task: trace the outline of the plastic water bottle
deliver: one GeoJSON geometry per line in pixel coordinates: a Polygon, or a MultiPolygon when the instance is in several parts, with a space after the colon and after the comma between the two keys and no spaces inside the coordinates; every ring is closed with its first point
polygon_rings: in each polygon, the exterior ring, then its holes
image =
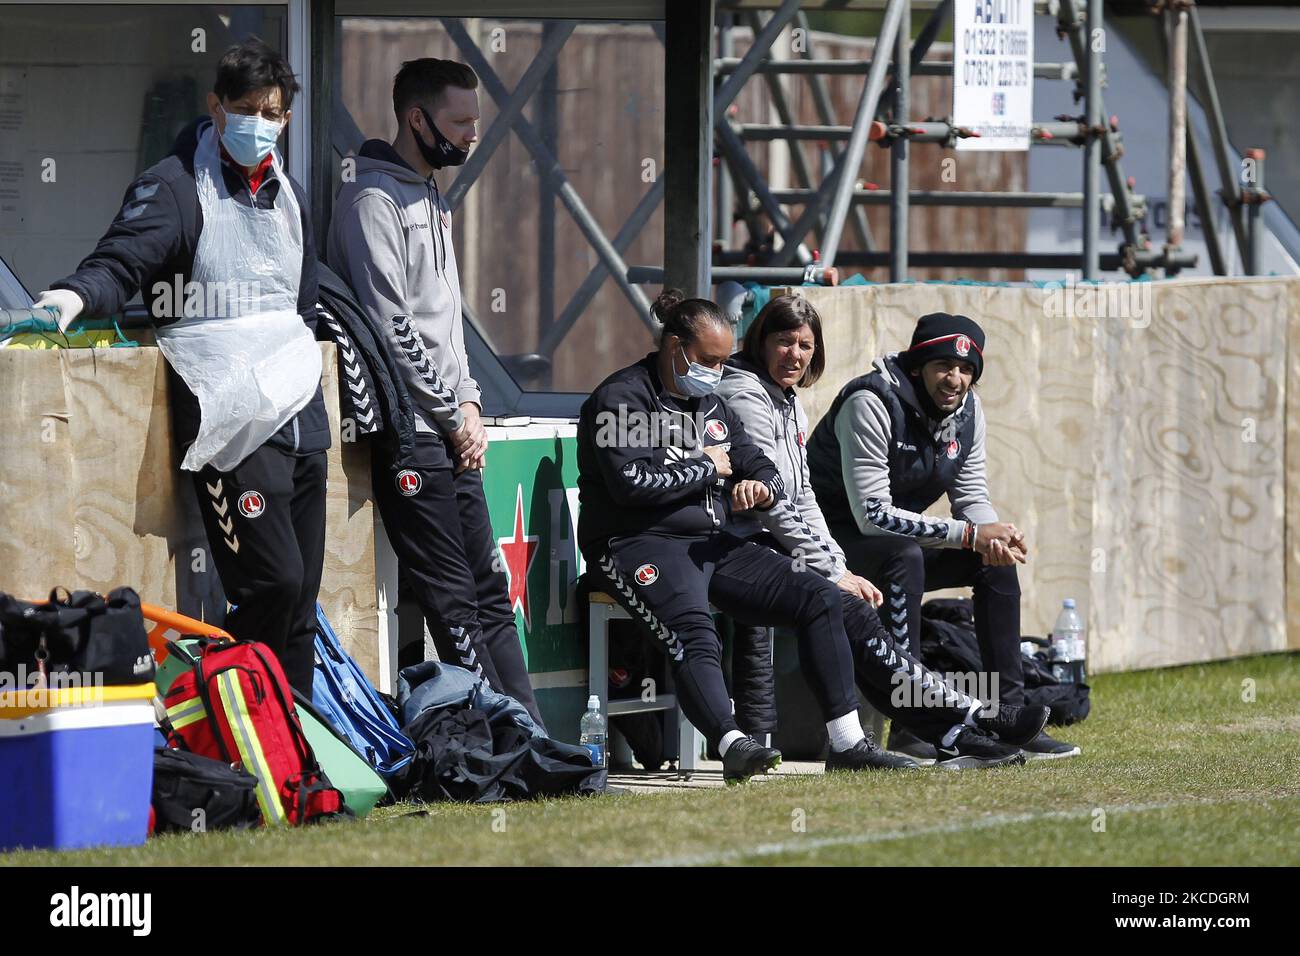
{"type": "Polygon", "coordinates": [[[580,725],[580,743],[590,754],[593,764],[598,767],[606,767],[606,728],[605,721],[600,712],[600,698],[592,694],[588,699],[586,712],[582,717],[580,725]]]}
{"type": "Polygon", "coordinates": [[[1053,675],[1062,683],[1080,683],[1085,680],[1084,663],[1086,653],[1083,620],[1077,611],[1074,599],[1066,598],[1053,629],[1051,639],[1050,662],[1053,675]]]}

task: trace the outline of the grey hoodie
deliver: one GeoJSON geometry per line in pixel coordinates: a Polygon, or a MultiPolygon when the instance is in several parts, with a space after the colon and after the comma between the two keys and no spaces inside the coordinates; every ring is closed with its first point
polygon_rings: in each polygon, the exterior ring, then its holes
{"type": "Polygon", "coordinates": [[[431,175],[427,180],[405,163],[391,145],[381,140],[368,140],[357,155],[355,181],[343,183],[338,193],[327,245],[327,262],[351,288],[374,323],[388,333],[387,344],[406,374],[404,381],[417,406],[416,431],[449,433],[461,427],[464,418],[458,406],[466,401],[481,405],[480,387],[470,374],[465,350],[461,293],[452,241],[451,213],[431,175]]]}
{"type": "MultiPolygon", "coordinates": [[[[833,424],[841,451],[843,480],[856,524],[863,535],[885,535],[895,533],[878,526],[875,521],[905,521],[919,530],[918,543],[925,547],[960,548],[966,520],[978,525],[998,522],[998,516],[990,501],[986,473],[986,421],[978,395],[973,389],[967,392],[960,407],[973,402],[974,432],[971,449],[952,487],[947,490],[953,518],[933,517],[897,507],[892,503],[889,463],[890,444],[904,439],[893,435],[889,413],[878,395],[866,388],[853,394],[843,404],[833,424]],[[866,503],[875,501],[878,507],[870,511],[866,503]]],[[[937,439],[952,420],[952,415],[930,424],[937,439]]],[[[874,368],[886,370],[884,357],[875,361],[874,368]]],[[[885,358],[896,358],[898,353],[890,353],[885,358]]]]}
{"type": "Polygon", "coordinates": [[[837,582],[845,572],[844,553],[831,535],[811,487],[805,445],[809,430],[807,417],[794,390],[784,391],[742,355],[738,354],[728,359],[717,393],[735,415],[741,419],[750,438],[777,467],[785,486],[786,495],[768,510],[738,513],[733,516],[733,529],[736,534],[751,535],[767,530],[787,553],[804,559],[809,570],[837,582]]]}

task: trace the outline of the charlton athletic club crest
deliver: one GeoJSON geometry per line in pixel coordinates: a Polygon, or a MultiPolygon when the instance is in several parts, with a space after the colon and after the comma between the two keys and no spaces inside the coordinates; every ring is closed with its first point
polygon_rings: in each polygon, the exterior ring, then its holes
{"type": "Polygon", "coordinates": [[[716,419],[711,419],[707,421],[704,429],[707,436],[716,442],[724,441],[728,435],[728,429],[726,425],[722,420],[716,419]]]}
{"type": "Polygon", "coordinates": [[[399,472],[396,477],[396,483],[398,491],[405,497],[410,497],[416,495],[420,490],[422,483],[420,476],[417,472],[407,469],[399,472]]]}
{"type": "Polygon", "coordinates": [[[954,348],[958,356],[964,357],[968,355],[972,344],[970,338],[963,334],[958,335],[954,343],[954,348]]]}
{"type": "Polygon", "coordinates": [[[948,443],[946,451],[947,458],[950,460],[955,460],[960,453],[960,444],[957,439],[953,439],[948,443]]]}
{"type": "Polygon", "coordinates": [[[265,501],[261,493],[256,491],[247,491],[241,495],[237,502],[240,512],[247,518],[257,518],[265,509],[265,501]]]}
{"type": "Polygon", "coordinates": [[[638,584],[644,586],[648,586],[658,579],[659,573],[657,568],[654,564],[648,563],[642,565],[636,569],[634,576],[638,584]]]}

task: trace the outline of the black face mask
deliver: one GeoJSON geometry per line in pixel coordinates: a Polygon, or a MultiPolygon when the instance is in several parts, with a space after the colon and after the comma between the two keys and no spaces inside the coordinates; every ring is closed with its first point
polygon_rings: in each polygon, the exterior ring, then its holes
{"type": "Polygon", "coordinates": [[[412,130],[415,141],[425,161],[436,170],[448,166],[461,166],[468,157],[468,150],[457,147],[444,137],[438,129],[425,109],[419,108],[429,128],[434,133],[435,145],[430,147],[412,125],[412,130]]]}

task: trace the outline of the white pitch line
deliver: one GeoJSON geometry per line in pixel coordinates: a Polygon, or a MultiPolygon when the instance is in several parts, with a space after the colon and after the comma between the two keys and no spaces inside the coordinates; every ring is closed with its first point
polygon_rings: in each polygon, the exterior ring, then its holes
{"type": "MultiPolygon", "coordinates": [[[[984,830],[1007,825],[1054,819],[1089,818],[1098,806],[1074,810],[992,815],[972,821],[915,828],[882,831],[760,844],[748,849],[723,851],[718,853],[673,857],[625,865],[655,867],[684,866],[708,866],[756,857],[765,857],[790,853],[802,853],[828,847],[862,845],[932,835],[984,830]]],[[[1137,813],[1182,807],[1223,805],[1235,803],[1264,802],[1273,799],[1296,799],[1300,794],[1287,793],[1275,796],[1247,794],[1212,800],[1190,800],[1140,804],[1103,805],[1098,807],[1108,813],[1137,813]]]]}

